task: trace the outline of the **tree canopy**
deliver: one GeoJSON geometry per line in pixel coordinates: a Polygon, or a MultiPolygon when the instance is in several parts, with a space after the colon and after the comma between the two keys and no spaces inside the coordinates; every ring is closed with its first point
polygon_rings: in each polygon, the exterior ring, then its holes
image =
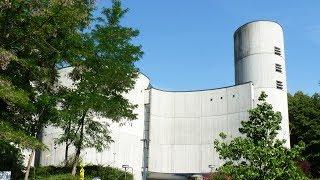
{"type": "Polygon", "coordinates": [[[266,100],[267,95],[263,92],[259,98],[260,103],[254,108],[249,111],[249,121],[241,121],[242,127],[238,130],[244,135],[241,137],[237,137],[227,141],[227,135],[221,132],[220,136],[224,141],[214,140],[215,148],[219,155],[225,162],[218,170],[223,173],[231,176],[231,179],[254,179],[258,180],[263,179],[307,179],[295,162],[300,159],[300,153],[304,146],[302,143],[290,149],[284,147],[285,140],[276,139],[276,135],[280,129],[281,117],[281,112],[273,112],[272,105],[267,103],[266,100]]]}
{"type": "Polygon", "coordinates": [[[311,165],[311,172],[314,177],[320,177],[320,94],[316,93],[314,95],[310,96],[302,92],[298,92],[293,95],[288,94],[289,116],[290,123],[291,143],[294,145],[301,141],[305,142],[306,147],[302,154],[305,158],[311,165]]]}
{"type": "Polygon", "coordinates": [[[108,131],[108,125],[93,118],[94,116],[108,118],[117,123],[121,119],[133,120],[137,116],[132,112],[136,106],[131,103],[122,95],[134,87],[135,79],[138,75],[138,71],[134,63],[140,59],[143,53],[140,45],[135,45],[130,41],[140,34],[137,30],[120,25],[120,21],[129,9],[122,9],[120,1],[114,0],[111,8],[105,8],[93,29],[88,28],[94,20],[91,15],[95,3],[90,0],[8,0],[0,2],[0,106],[0,136],[5,143],[13,143],[19,147],[32,149],[30,156],[25,178],[27,179],[30,166],[35,150],[46,148],[37,138],[43,128],[50,124],[58,125],[66,130],[60,141],[76,146],[76,162],[82,148],[91,147],[101,150],[106,147],[112,141],[108,131]],[[74,81],[75,90],[59,86],[59,68],[72,65],[73,70],[69,77],[74,81]]]}
{"type": "MultiPolygon", "coordinates": [[[[59,77],[57,73],[59,64],[63,64],[68,63],[80,58],[77,53],[81,50],[82,42],[81,29],[85,28],[90,22],[90,14],[92,10],[92,2],[80,0],[6,0],[0,2],[0,100],[0,129],[1,127],[0,136],[4,138],[9,142],[13,142],[20,146],[31,148],[32,152],[29,159],[30,163],[34,154],[34,150],[43,146],[36,138],[43,128],[51,122],[57,120],[57,114],[56,105],[58,97],[55,85],[59,77]]],[[[30,167],[29,163],[25,179],[27,178],[30,167]]]]}
{"type": "Polygon", "coordinates": [[[113,1],[112,7],[103,9],[102,16],[98,18],[97,24],[93,30],[82,35],[86,49],[82,53],[82,59],[71,63],[73,69],[69,76],[73,81],[74,88],[65,88],[61,96],[60,107],[60,116],[61,120],[59,126],[64,128],[65,132],[59,139],[60,143],[66,142],[68,146],[70,143],[76,147],[76,152],[73,164],[74,169],[72,173],[74,174],[80,155],[82,148],[91,147],[100,151],[107,147],[112,140],[110,136],[108,128],[110,121],[101,120],[101,118],[107,118],[113,122],[119,122],[121,119],[130,120],[136,119],[136,115],[133,111],[136,106],[128,101],[123,95],[134,87],[135,80],[138,76],[138,71],[134,63],[140,59],[143,53],[140,45],[136,45],[132,43],[133,38],[137,37],[139,33],[138,31],[129,27],[122,26],[120,21],[129,9],[122,8],[120,1],[113,1]]]}

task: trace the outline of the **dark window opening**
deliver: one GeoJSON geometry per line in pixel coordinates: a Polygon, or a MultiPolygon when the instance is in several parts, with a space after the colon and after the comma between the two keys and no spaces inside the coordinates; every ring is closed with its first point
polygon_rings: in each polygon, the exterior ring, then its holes
{"type": "Polygon", "coordinates": [[[275,64],[275,68],[276,72],[278,72],[282,73],[282,66],[279,64],[275,64]]]}
{"type": "Polygon", "coordinates": [[[232,96],[235,97],[235,95],[232,96]]]}
{"type": "Polygon", "coordinates": [[[210,100],[211,101],[213,101],[212,97],[210,100]]]}
{"type": "Polygon", "coordinates": [[[277,55],[281,56],[281,49],[280,48],[275,46],[274,49],[274,53],[277,55]]]}
{"type": "Polygon", "coordinates": [[[219,99],[223,99],[223,97],[222,97],[219,99]]]}
{"type": "Polygon", "coordinates": [[[276,87],[277,89],[281,89],[282,91],[283,87],[283,83],[280,81],[276,81],[276,87]]]}

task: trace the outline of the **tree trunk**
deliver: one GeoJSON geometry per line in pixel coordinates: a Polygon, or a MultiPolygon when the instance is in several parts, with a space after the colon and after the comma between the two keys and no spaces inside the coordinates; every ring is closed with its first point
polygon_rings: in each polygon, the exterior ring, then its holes
{"type": "Polygon", "coordinates": [[[76,175],[77,167],[78,162],[80,157],[81,148],[77,147],[77,150],[73,164],[72,173],[73,177],[74,176],[76,175]]]}
{"type": "Polygon", "coordinates": [[[35,151],[33,148],[32,151],[29,157],[29,158],[26,171],[25,174],[24,180],[28,180],[29,174],[30,173],[30,169],[33,157],[34,157],[35,151]]]}
{"type": "Polygon", "coordinates": [[[80,122],[81,129],[80,130],[80,135],[79,142],[77,144],[76,149],[76,153],[73,164],[72,173],[73,177],[76,174],[77,166],[80,156],[83,140],[84,132],[84,122],[87,111],[85,111],[82,116],[80,122]]]}
{"type": "MultiPolygon", "coordinates": [[[[66,142],[65,157],[65,166],[69,165],[68,164],[68,153],[69,145],[71,144],[71,140],[67,139],[66,142]]],[[[69,121],[67,129],[65,130],[66,134],[70,133],[71,125],[71,121],[69,121]]]]}
{"type": "MultiPolygon", "coordinates": [[[[40,166],[41,156],[42,150],[41,149],[37,149],[35,152],[34,159],[34,167],[38,167],[40,166]]],[[[36,134],[36,137],[39,142],[44,142],[42,141],[43,137],[43,133],[42,135],[43,130],[42,126],[41,128],[39,128],[36,134]]]]}
{"type": "Polygon", "coordinates": [[[68,151],[69,145],[69,141],[66,142],[65,156],[65,166],[69,165],[68,164],[68,151]]]}

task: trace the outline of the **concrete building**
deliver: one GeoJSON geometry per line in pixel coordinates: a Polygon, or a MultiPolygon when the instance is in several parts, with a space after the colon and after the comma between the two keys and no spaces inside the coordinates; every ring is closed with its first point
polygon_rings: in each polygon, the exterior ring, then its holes
{"type": "MultiPolygon", "coordinates": [[[[218,136],[220,132],[225,132],[234,137],[239,135],[240,122],[248,119],[248,110],[256,106],[258,96],[263,90],[269,95],[267,101],[272,104],[275,110],[282,113],[281,131],[278,138],[287,140],[286,146],[290,148],[289,133],[285,58],[282,27],[277,23],[270,21],[254,21],[246,24],[238,28],[234,34],[235,85],[221,88],[195,91],[167,91],[154,88],[150,85],[150,80],[145,76],[141,74],[136,81],[135,88],[125,95],[131,102],[139,106],[135,111],[138,115],[138,119],[128,123],[121,127],[117,124],[110,124],[111,134],[115,142],[110,144],[110,148],[100,153],[92,149],[85,149],[81,155],[86,164],[96,164],[107,165],[120,168],[124,165],[129,165],[132,169],[135,179],[144,179],[146,174],[151,179],[183,179],[187,176],[193,176],[205,174],[211,171],[210,167],[218,168],[223,162],[219,158],[213,147],[213,142],[218,136]]],[[[59,165],[64,163],[64,145],[54,145],[54,139],[62,132],[58,128],[48,127],[43,131],[43,141],[51,149],[40,154],[40,165],[59,165]]],[[[72,83],[68,77],[69,68],[61,70],[61,83],[68,86],[72,83]]],[[[105,119],[96,119],[100,121],[109,121],[105,119]]],[[[75,153],[70,150],[70,154],[75,153]]]]}

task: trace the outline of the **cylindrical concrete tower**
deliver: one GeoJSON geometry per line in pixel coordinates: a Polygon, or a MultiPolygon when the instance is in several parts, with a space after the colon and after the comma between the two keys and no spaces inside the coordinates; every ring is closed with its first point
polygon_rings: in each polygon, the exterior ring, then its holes
{"type": "Polygon", "coordinates": [[[255,21],[246,24],[237,29],[234,35],[234,47],[235,69],[235,81],[236,85],[251,81],[254,86],[255,98],[254,100],[257,104],[257,100],[263,90],[268,96],[267,100],[273,107],[275,111],[280,111],[282,115],[281,131],[279,133],[278,138],[287,140],[286,146],[290,148],[288,112],[287,91],[285,60],[283,32],[282,28],[278,23],[270,21],[255,21]]]}

